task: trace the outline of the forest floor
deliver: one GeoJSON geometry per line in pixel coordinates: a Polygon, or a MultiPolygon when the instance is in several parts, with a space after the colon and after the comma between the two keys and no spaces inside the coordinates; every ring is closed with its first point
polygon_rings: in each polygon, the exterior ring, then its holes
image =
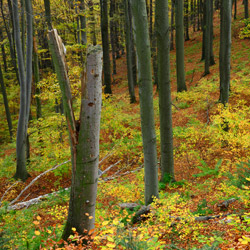
{"type": "MultiPolygon", "coordinates": [[[[250,169],[249,157],[250,153],[250,90],[249,86],[250,54],[249,39],[239,40],[239,33],[242,26],[243,10],[239,0],[238,19],[233,21],[232,32],[231,92],[229,105],[226,109],[219,104],[219,13],[215,11],[214,30],[214,52],[216,64],[210,68],[212,73],[203,78],[204,61],[201,63],[202,31],[190,32],[190,40],[185,43],[185,61],[187,92],[176,93],[175,60],[175,50],[171,52],[171,77],[172,87],[175,172],[176,182],[168,185],[160,184],[160,197],[150,207],[151,212],[140,222],[131,223],[135,211],[120,208],[121,203],[138,203],[138,210],[144,201],[143,160],[139,103],[130,104],[129,100],[126,76],[126,61],[124,56],[117,60],[117,75],[113,75],[113,96],[103,100],[100,142],[100,167],[103,171],[111,165],[115,165],[100,178],[97,197],[95,238],[89,249],[250,249],[250,201],[249,197],[250,169]],[[201,216],[212,216],[203,221],[194,220],[201,216]],[[227,132],[223,127],[224,123],[230,124],[227,132]]],[[[54,166],[70,159],[70,151],[63,116],[56,114],[51,115],[52,108],[44,102],[44,118],[37,121],[32,121],[30,126],[31,154],[28,170],[31,176],[25,183],[17,182],[12,179],[15,169],[15,143],[7,143],[7,128],[4,119],[0,120],[1,147],[0,152],[0,200],[3,204],[0,210],[0,249],[48,249],[59,241],[67,215],[69,191],[63,189],[70,186],[71,180],[70,163],[65,164],[50,172],[39,179],[25,191],[18,201],[25,201],[60,190],[58,194],[45,197],[43,201],[26,209],[7,210],[8,204],[38,175],[54,166]]],[[[159,153],[159,115],[157,90],[154,86],[154,101],[158,155],[159,153]]],[[[138,87],[135,88],[138,101],[138,87]]],[[[79,104],[76,95],[75,106],[79,104]]],[[[12,103],[12,111],[16,107],[12,103]]],[[[0,116],[4,117],[2,110],[0,116]]],[[[75,249],[72,245],[69,249],[75,249]]]]}

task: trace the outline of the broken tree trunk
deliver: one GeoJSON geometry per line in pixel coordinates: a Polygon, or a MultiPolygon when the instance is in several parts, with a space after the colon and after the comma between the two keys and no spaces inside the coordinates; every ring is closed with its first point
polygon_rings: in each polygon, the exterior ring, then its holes
{"type": "Polygon", "coordinates": [[[89,231],[94,228],[95,216],[95,209],[98,175],[99,151],[99,139],[100,123],[101,107],[102,85],[102,50],[100,46],[89,47],[87,54],[87,81],[82,83],[82,93],[80,117],[78,127],[76,123],[74,116],[72,104],[72,99],[69,80],[67,73],[67,69],[62,42],[55,29],[49,32],[49,42],[57,75],[60,85],[67,124],[69,132],[71,147],[72,175],[72,181],[68,217],[62,238],[66,241],[71,234],[74,227],[80,236],[88,235],[89,231]]]}

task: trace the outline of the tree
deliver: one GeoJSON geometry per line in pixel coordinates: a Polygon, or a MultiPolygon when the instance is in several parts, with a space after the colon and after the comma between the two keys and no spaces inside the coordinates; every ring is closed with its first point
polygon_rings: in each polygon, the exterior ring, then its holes
{"type": "Polygon", "coordinates": [[[110,66],[109,47],[109,42],[108,23],[108,13],[107,0],[100,0],[101,14],[101,32],[102,36],[103,56],[103,62],[104,82],[104,86],[105,86],[104,90],[105,94],[112,94],[111,85],[111,79],[110,66]]]}
{"type": "Polygon", "coordinates": [[[134,46],[133,35],[131,32],[132,21],[131,18],[131,8],[130,3],[128,0],[124,0],[125,16],[124,20],[125,22],[126,45],[127,68],[127,73],[128,83],[130,98],[130,103],[135,103],[136,101],[135,93],[134,88],[136,82],[134,82],[133,71],[133,50],[134,46]]]}
{"type": "Polygon", "coordinates": [[[82,81],[82,93],[80,119],[76,122],[72,104],[72,98],[69,79],[67,73],[67,69],[62,42],[55,29],[49,32],[49,43],[57,76],[60,86],[70,140],[71,150],[72,174],[72,180],[68,216],[62,239],[67,240],[70,235],[73,234],[72,229],[74,227],[80,235],[89,235],[90,231],[94,228],[95,216],[95,207],[97,188],[99,156],[99,142],[100,124],[101,106],[102,86],[101,82],[102,70],[102,51],[100,46],[90,47],[87,53],[87,81],[82,81]]]}
{"type": "Polygon", "coordinates": [[[210,48],[211,42],[210,44],[210,39],[212,39],[210,35],[211,33],[211,25],[210,21],[211,9],[212,0],[206,0],[204,3],[204,10],[205,8],[204,15],[205,13],[204,18],[204,41],[203,39],[204,45],[205,65],[205,68],[204,75],[206,75],[210,74],[209,68],[210,64],[210,52],[211,52],[210,48]]]}
{"type": "Polygon", "coordinates": [[[25,0],[25,7],[27,15],[26,16],[26,27],[27,31],[26,46],[26,67],[24,67],[24,53],[22,50],[22,46],[20,34],[20,29],[18,9],[18,0],[13,0],[13,8],[14,30],[16,47],[18,63],[18,67],[20,83],[20,106],[18,123],[16,143],[16,155],[17,160],[15,178],[20,179],[24,181],[30,176],[26,168],[26,157],[27,137],[27,133],[28,125],[30,110],[31,90],[32,74],[32,56],[33,44],[32,11],[31,0],[25,0]]]}
{"type": "Polygon", "coordinates": [[[183,13],[183,0],[177,0],[175,2],[176,26],[176,63],[177,83],[177,92],[185,91],[187,90],[185,82],[185,78],[184,59],[184,32],[183,13]]]}
{"type": "Polygon", "coordinates": [[[229,99],[230,79],[230,68],[231,46],[231,1],[233,0],[222,0],[221,7],[221,13],[220,34],[220,52],[219,57],[220,57],[219,61],[220,61],[219,67],[220,73],[220,102],[224,104],[225,105],[227,104],[229,99]]]}
{"type": "Polygon", "coordinates": [[[158,172],[157,163],[156,140],[155,127],[154,120],[153,97],[152,77],[151,66],[151,57],[150,46],[147,17],[146,4],[145,0],[130,0],[134,21],[135,37],[136,47],[138,58],[139,87],[140,99],[141,124],[143,144],[144,158],[145,180],[145,203],[150,204],[153,200],[154,197],[158,197],[158,172]]]}
{"type": "Polygon", "coordinates": [[[6,90],[4,83],[3,72],[2,74],[1,63],[0,66],[0,80],[1,90],[3,97],[5,109],[7,121],[10,135],[10,139],[12,140],[13,134],[12,128],[13,129],[12,125],[12,121],[10,112],[9,108],[7,95],[6,90]]]}
{"type": "Polygon", "coordinates": [[[169,181],[169,179],[174,180],[174,169],[173,146],[172,114],[171,88],[170,79],[170,54],[169,56],[170,48],[169,31],[168,8],[168,0],[156,0],[156,29],[158,54],[158,71],[159,93],[160,124],[161,151],[161,170],[162,174],[161,178],[164,182],[167,176],[169,181]]]}
{"type": "Polygon", "coordinates": [[[244,8],[245,18],[246,20],[249,16],[248,5],[248,0],[243,0],[244,2],[244,8]]]}

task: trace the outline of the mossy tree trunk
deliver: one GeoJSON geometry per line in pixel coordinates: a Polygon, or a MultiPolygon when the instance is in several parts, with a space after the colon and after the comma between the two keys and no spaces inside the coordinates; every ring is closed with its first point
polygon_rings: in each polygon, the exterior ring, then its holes
{"type": "Polygon", "coordinates": [[[151,67],[151,59],[150,44],[148,26],[146,4],[145,0],[130,0],[134,21],[135,35],[136,47],[138,58],[139,87],[140,99],[141,125],[142,130],[143,148],[144,153],[145,183],[145,203],[150,204],[153,200],[154,197],[158,197],[158,168],[157,163],[156,140],[154,117],[153,98],[152,76],[151,67]]]}

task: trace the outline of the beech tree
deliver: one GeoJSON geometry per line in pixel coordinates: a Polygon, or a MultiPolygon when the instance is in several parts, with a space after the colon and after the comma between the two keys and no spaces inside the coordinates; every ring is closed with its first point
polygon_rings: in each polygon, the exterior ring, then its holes
{"type": "Polygon", "coordinates": [[[172,115],[171,85],[170,82],[170,46],[169,31],[168,8],[168,0],[156,0],[156,33],[157,37],[158,59],[158,66],[159,98],[160,120],[160,127],[161,149],[161,169],[162,175],[161,177],[162,181],[166,181],[166,177],[169,180],[174,180],[174,168],[173,145],[172,115]]]}
{"type": "Polygon", "coordinates": [[[112,94],[111,83],[111,75],[110,66],[109,47],[109,40],[108,21],[108,9],[107,0],[100,0],[101,16],[101,32],[102,36],[103,56],[103,63],[104,83],[104,87],[105,85],[104,92],[107,94],[112,94]]]}
{"type": "Polygon", "coordinates": [[[48,35],[50,48],[52,55],[54,64],[61,90],[64,109],[68,128],[71,150],[72,180],[68,216],[62,237],[65,241],[73,233],[72,228],[74,227],[80,235],[88,235],[94,227],[95,217],[95,208],[97,189],[98,174],[99,154],[99,143],[100,123],[101,107],[102,85],[102,51],[100,46],[89,47],[87,54],[87,80],[82,82],[81,105],[80,117],[77,121],[75,117],[72,104],[72,98],[69,79],[67,73],[67,69],[62,42],[56,30],[51,30],[48,35]]]}
{"type": "Polygon", "coordinates": [[[153,98],[152,76],[151,65],[151,59],[150,44],[148,26],[146,4],[145,0],[130,0],[133,16],[135,33],[136,51],[137,49],[138,61],[139,87],[140,99],[141,124],[143,144],[144,160],[145,178],[145,203],[150,204],[153,200],[154,197],[158,197],[158,168],[157,163],[156,140],[154,117],[153,98]]]}
{"type": "Polygon", "coordinates": [[[16,142],[16,172],[14,177],[17,179],[20,179],[24,181],[30,176],[26,168],[26,157],[27,137],[27,133],[28,125],[30,110],[31,92],[32,72],[32,59],[33,41],[32,8],[30,0],[25,0],[25,9],[27,14],[26,17],[26,27],[27,31],[26,44],[26,63],[24,63],[24,53],[21,40],[20,33],[19,13],[18,2],[17,0],[13,0],[13,9],[14,29],[16,48],[18,63],[18,68],[20,83],[20,106],[18,124],[16,142]]]}
{"type": "Polygon", "coordinates": [[[125,19],[125,24],[126,44],[126,48],[127,68],[127,73],[128,83],[130,98],[130,103],[135,103],[136,101],[135,92],[134,87],[136,83],[134,80],[133,71],[133,52],[134,46],[133,35],[131,31],[132,22],[131,9],[130,3],[128,0],[124,0],[125,16],[124,21],[125,19]]]}
{"type": "Polygon", "coordinates": [[[225,105],[227,104],[229,99],[230,79],[230,69],[231,47],[231,12],[232,0],[222,0],[221,5],[221,13],[220,34],[220,51],[219,55],[220,59],[219,58],[220,82],[220,102],[221,102],[225,105]]]}
{"type": "Polygon", "coordinates": [[[185,91],[187,90],[185,82],[185,77],[184,58],[184,32],[183,13],[183,0],[176,0],[175,3],[175,13],[176,19],[175,17],[176,23],[176,64],[177,84],[177,92],[185,91]]]}

